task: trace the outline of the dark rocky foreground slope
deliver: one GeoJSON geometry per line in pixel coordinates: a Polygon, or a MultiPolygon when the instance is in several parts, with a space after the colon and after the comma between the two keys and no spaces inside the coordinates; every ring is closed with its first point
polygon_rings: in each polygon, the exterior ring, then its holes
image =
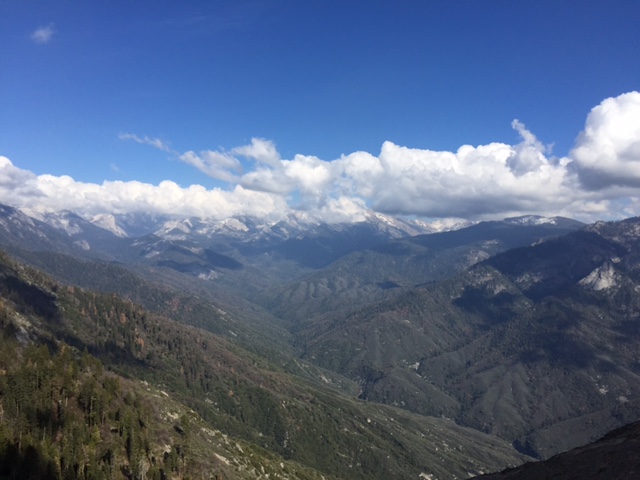
{"type": "Polygon", "coordinates": [[[595,442],[555,456],[545,461],[527,463],[519,467],[492,474],[484,475],[474,478],[486,480],[632,480],[640,478],[640,422],[634,423],[617,429],[595,442]]]}

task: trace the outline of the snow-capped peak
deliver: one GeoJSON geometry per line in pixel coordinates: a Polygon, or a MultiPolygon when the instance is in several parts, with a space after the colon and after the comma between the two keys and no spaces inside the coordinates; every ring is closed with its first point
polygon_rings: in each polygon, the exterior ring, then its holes
{"type": "Polygon", "coordinates": [[[219,222],[220,226],[225,228],[229,230],[240,232],[246,232],[250,229],[248,226],[237,218],[232,217],[227,219],[222,220],[219,222]]]}
{"type": "Polygon", "coordinates": [[[508,224],[525,225],[536,225],[549,224],[553,225],[557,224],[557,219],[554,217],[546,217],[535,215],[526,215],[524,216],[507,218],[503,221],[508,224]]]}
{"type": "Polygon", "coordinates": [[[90,222],[99,227],[111,232],[117,236],[123,238],[128,236],[126,232],[118,225],[116,219],[114,215],[108,214],[99,214],[89,219],[90,222]]]}

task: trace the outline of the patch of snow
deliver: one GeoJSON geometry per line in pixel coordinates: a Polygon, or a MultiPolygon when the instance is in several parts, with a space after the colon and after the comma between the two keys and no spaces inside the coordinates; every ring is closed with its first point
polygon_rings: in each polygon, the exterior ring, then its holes
{"type": "Polygon", "coordinates": [[[522,275],[516,279],[516,283],[519,287],[524,288],[530,288],[531,286],[544,280],[544,276],[539,272],[537,273],[526,273],[522,275]]]}
{"type": "Polygon", "coordinates": [[[550,217],[545,217],[534,215],[528,215],[519,217],[508,218],[503,221],[506,223],[516,225],[527,225],[525,226],[548,224],[553,225],[557,224],[556,218],[550,217]]]}
{"type": "Polygon", "coordinates": [[[73,213],[68,211],[61,211],[63,212],[48,213],[42,216],[41,221],[56,229],[65,233],[69,236],[74,236],[84,232],[80,224],[84,220],[73,213]]]}
{"type": "Polygon", "coordinates": [[[28,218],[35,219],[40,221],[44,221],[46,214],[51,212],[47,209],[43,208],[34,208],[22,207],[18,211],[28,218]]]}
{"type": "Polygon", "coordinates": [[[223,226],[228,229],[239,232],[249,232],[249,227],[244,223],[238,219],[233,217],[220,221],[218,225],[223,226]]]}
{"type": "Polygon", "coordinates": [[[89,244],[86,240],[79,240],[74,242],[74,244],[78,246],[84,250],[87,251],[91,248],[89,244]]]}
{"type": "Polygon", "coordinates": [[[99,214],[89,219],[90,222],[99,227],[111,232],[117,236],[125,239],[128,235],[117,223],[115,216],[110,214],[99,214]]]}
{"type": "Polygon", "coordinates": [[[438,233],[459,230],[474,225],[475,222],[453,218],[454,219],[445,219],[437,220],[433,222],[425,224],[433,230],[433,231],[438,233]]]}
{"type": "Polygon", "coordinates": [[[205,280],[213,280],[219,277],[218,273],[212,270],[207,271],[209,272],[205,272],[198,274],[198,278],[205,280]]]}
{"type": "Polygon", "coordinates": [[[180,231],[184,233],[190,233],[192,229],[192,222],[188,219],[183,220],[175,220],[169,221],[164,224],[163,229],[167,231],[176,230],[180,231]]]}

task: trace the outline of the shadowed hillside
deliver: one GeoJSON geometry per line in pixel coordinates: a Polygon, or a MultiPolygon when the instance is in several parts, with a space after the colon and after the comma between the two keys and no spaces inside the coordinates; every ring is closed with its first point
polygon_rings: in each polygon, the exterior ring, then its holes
{"type": "Polygon", "coordinates": [[[542,462],[527,463],[519,467],[498,473],[473,477],[484,480],[589,480],[634,479],[640,477],[640,423],[636,422],[609,433],[594,443],[583,446],[558,455],[542,462]]]}

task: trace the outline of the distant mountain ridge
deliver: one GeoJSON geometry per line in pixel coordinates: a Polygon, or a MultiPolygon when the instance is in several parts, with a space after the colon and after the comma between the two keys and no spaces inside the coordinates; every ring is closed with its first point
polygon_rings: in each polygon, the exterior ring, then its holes
{"type": "MultiPolygon", "coordinates": [[[[14,234],[4,235],[4,245],[18,244],[21,248],[72,252],[82,250],[89,256],[128,262],[136,262],[138,246],[147,252],[141,255],[146,257],[160,241],[190,251],[196,256],[191,263],[198,263],[202,268],[186,269],[197,276],[216,278],[220,265],[210,264],[198,251],[214,251],[219,255],[230,255],[243,264],[243,257],[254,257],[265,254],[293,261],[303,268],[319,268],[353,250],[393,239],[435,231],[435,227],[418,220],[405,220],[369,211],[360,222],[327,223],[303,212],[292,213],[277,221],[245,216],[232,217],[220,220],[204,218],[146,214],[101,214],[93,216],[82,216],[70,211],[42,212],[4,207],[0,214],[4,219],[3,227],[14,234]],[[21,229],[30,229],[31,234],[19,233],[21,229]]],[[[158,262],[170,265],[176,260],[158,258],[158,262]]],[[[161,246],[156,253],[164,251],[161,246]]],[[[222,263],[234,264],[230,261],[222,263]]]]}
{"type": "Polygon", "coordinates": [[[24,210],[23,213],[68,233],[77,233],[82,221],[91,223],[120,237],[138,237],[150,234],[154,234],[165,238],[182,240],[188,237],[210,237],[214,236],[240,238],[247,242],[274,239],[285,240],[305,235],[319,227],[328,227],[336,231],[341,231],[355,224],[370,224],[380,231],[385,232],[392,238],[436,232],[451,228],[459,228],[468,224],[455,224],[449,227],[437,222],[432,224],[414,219],[405,220],[371,211],[367,212],[361,221],[328,223],[304,212],[293,212],[276,221],[247,216],[234,216],[222,219],[149,214],[145,213],[110,214],[100,214],[92,216],[83,216],[70,211],[50,212],[44,213],[32,210],[24,210]]]}
{"type": "MultiPolygon", "coordinates": [[[[381,240],[390,240],[458,230],[473,226],[473,222],[446,223],[435,221],[430,223],[416,219],[404,219],[370,211],[360,221],[328,223],[304,212],[293,212],[276,221],[272,221],[248,216],[238,216],[221,219],[148,214],[144,213],[81,215],[71,211],[43,212],[0,205],[0,217],[22,216],[23,221],[35,228],[41,222],[73,238],[102,236],[107,238],[110,234],[120,238],[136,238],[152,235],[171,241],[189,241],[205,239],[219,241],[237,240],[247,245],[276,243],[345,232],[355,228],[366,229],[381,240]]],[[[563,221],[565,225],[572,220],[556,217],[544,217],[530,215],[505,219],[500,223],[525,226],[540,225],[553,225],[563,221]]],[[[82,238],[88,243],[90,238],[82,238]]]]}
{"type": "MultiPolygon", "coordinates": [[[[404,219],[369,211],[360,222],[326,223],[304,212],[294,212],[275,222],[248,216],[231,217],[222,220],[191,217],[187,218],[143,213],[113,214],[102,214],[86,217],[70,211],[50,212],[41,212],[4,206],[0,212],[0,216],[14,218],[13,230],[17,230],[21,227],[15,223],[16,217],[21,216],[23,229],[28,223],[35,236],[40,236],[41,242],[27,241],[20,244],[24,248],[44,248],[44,239],[50,237],[54,240],[68,238],[74,241],[72,249],[79,248],[91,255],[95,252],[100,255],[113,255],[116,260],[126,243],[118,240],[148,238],[150,243],[158,242],[154,238],[192,246],[186,248],[205,248],[217,250],[223,255],[234,252],[241,255],[274,254],[313,269],[322,268],[345,254],[394,240],[429,234],[462,230],[474,225],[470,222],[451,224],[436,221],[429,223],[415,219],[404,219]],[[51,235],[54,228],[59,235],[51,235]]],[[[568,219],[528,216],[503,220],[503,224],[526,226],[539,225],[552,225],[562,222],[566,226],[568,219]]],[[[60,245],[53,245],[48,248],[61,249],[60,245]]],[[[4,225],[8,228],[6,219],[4,225]]]]}

